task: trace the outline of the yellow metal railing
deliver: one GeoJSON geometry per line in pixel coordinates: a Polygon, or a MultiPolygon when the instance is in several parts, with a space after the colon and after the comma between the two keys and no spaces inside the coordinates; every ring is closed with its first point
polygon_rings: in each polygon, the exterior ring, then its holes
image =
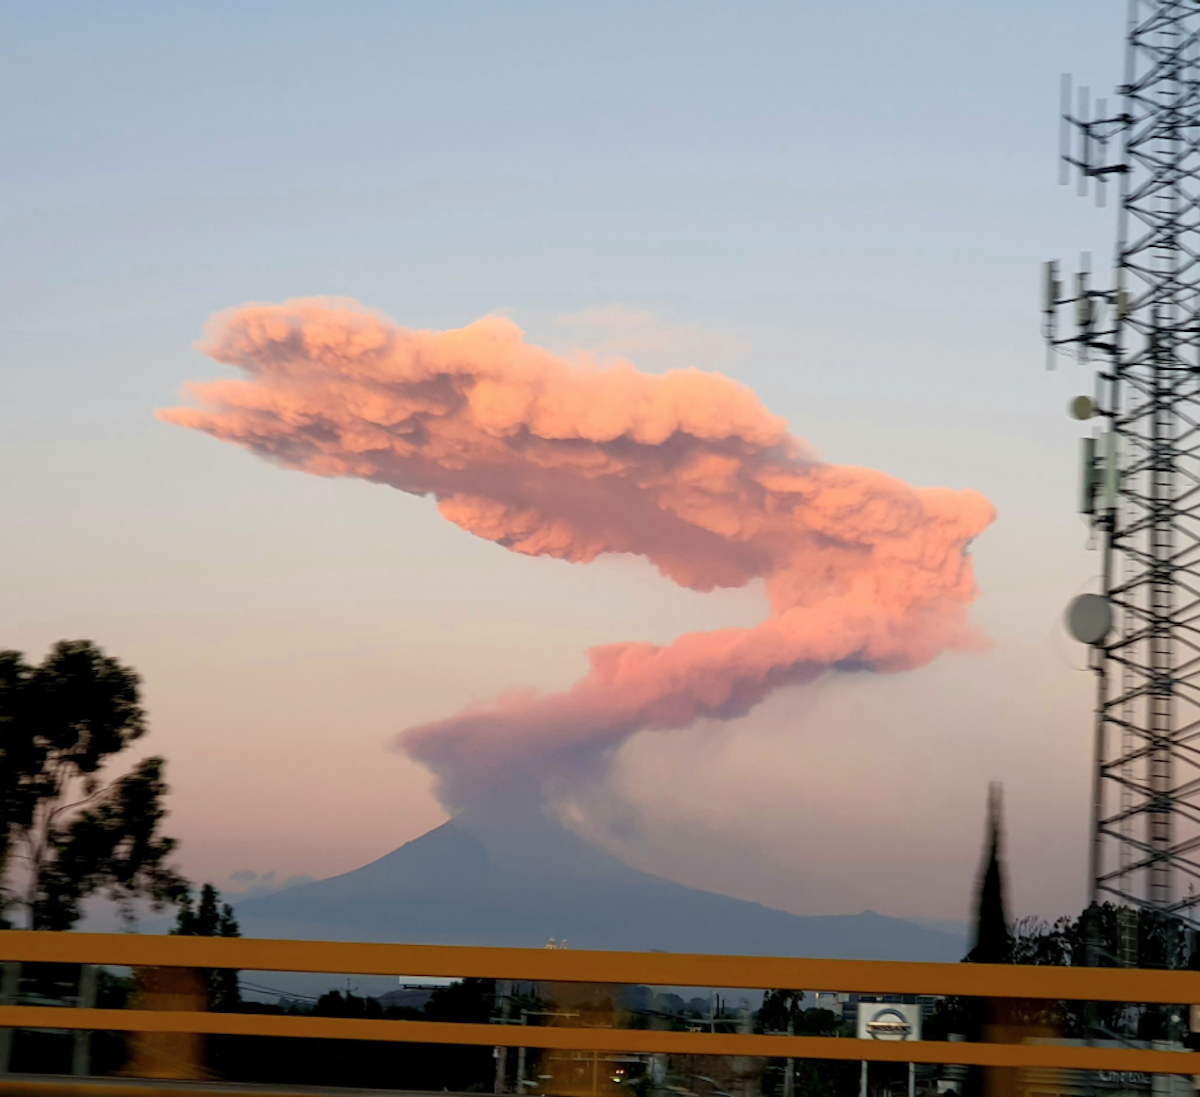
{"type": "MultiPolygon", "coordinates": [[[[2,931],[0,935],[0,961],[76,963],[147,968],[236,968],[241,970],[512,979],[539,982],[759,988],[788,987],[874,993],[1189,1005],[1200,1002],[1200,972],[884,962],[727,956],[213,938],[2,931]]],[[[123,1010],[0,1005],[0,1028],[42,1028],[149,1033],[180,1033],[386,1041],[607,1052],[653,1053],[1076,1069],[1190,1075],[1200,1074],[1200,1053],[1135,1048],[1037,1043],[896,1042],[828,1037],[635,1030],[591,1027],[535,1027],[424,1021],[127,1009],[123,1010]]]]}

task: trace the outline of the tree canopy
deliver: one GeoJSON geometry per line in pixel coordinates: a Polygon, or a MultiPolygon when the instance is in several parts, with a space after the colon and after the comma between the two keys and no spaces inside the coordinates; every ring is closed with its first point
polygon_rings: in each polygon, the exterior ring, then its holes
{"type": "Polygon", "coordinates": [[[167,788],[162,757],[143,757],[122,774],[107,778],[109,762],[143,737],[147,729],[137,674],[87,640],[58,642],[39,665],[30,665],[19,651],[0,651],[0,926],[18,911],[28,929],[69,930],[82,916],[83,899],[100,892],[117,902],[124,916],[131,919],[134,899],[145,898],[158,908],[186,893],[186,881],[167,863],[177,843],[161,834],[167,788]]]}
{"type": "Polygon", "coordinates": [[[761,1007],[757,1016],[760,1027],[767,1032],[793,1032],[800,1031],[800,1021],[804,1012],[802,1005],[805,995],[803,991],[784,989],[773,989],[765,992],[761,1007]]]}
{"type": "MultiPolygon", "coordinates": [[[[215,937],[239,937],[240,929],[230,904],[221,902],[217,887],[207,882],[201,889],[198,902],[194,901],[189,890],[180,900],[175,925],[171,931],[171,935],[215,937]]],[[[207,988],[210,1010],[228,1010],[240,1003],[239,973],[232,969],[204,969],[203,976],[207,988]]]]}

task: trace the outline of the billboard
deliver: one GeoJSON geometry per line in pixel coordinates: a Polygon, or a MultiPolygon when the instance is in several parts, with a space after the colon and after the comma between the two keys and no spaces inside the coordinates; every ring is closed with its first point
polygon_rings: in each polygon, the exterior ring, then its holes
{"type": "Polygon", "coordinates": [[[861,1039],[900,1041],[921,1040],[921,1009],[920,1004],[871,1002],[860,1001],[857,1005],[857,1036],[861,1039]]]}

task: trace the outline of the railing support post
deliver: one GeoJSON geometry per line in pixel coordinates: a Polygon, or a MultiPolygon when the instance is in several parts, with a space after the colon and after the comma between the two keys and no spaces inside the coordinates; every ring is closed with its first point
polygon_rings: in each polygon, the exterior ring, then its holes
{"type": "MultiPolygon", "coordinates": [[[[77,1076],[86,1076],[90,1074],[92,1033],[84,1030],[77,1030],[73,1036],[72,1061],[72,1075],[77,1076]]],[[[78,1008],[91,1008],[95,1007],[97,980],[97,970],[94,965],[82,964],[80,968],[77,1002],[78,1008]]]]}
{"type": "MultiPolygon", "coordinates": [[[[19,987],[20,971],[20,961],[6,961],[0,965],[0,1004],[15,1004],[19,987]]],[[[0,1074],[9,1072],[11,1064],[14,1030],[10,1028],[0,1028],[0,1074]]]]}
{"type": "MultiPolygon", "coordinates": [[[[519,1047],[517,1057],[517,1077],[515,1091],[518,1094],[525,1094],[524,1087],[527,1067],[526,1054],[526,1047],[519,1047]]],[[[522,1009],[520,1015],[520,1022],[523,1026],[527,1024],[527,1018],[528,1014],[526,1010],[522,1009]]]]}
{"type": "MultiPolygon", "coordinates": [[[[794,1097],[794,1058],[789,1057],[786,1061],[785,1066],[785,1070],[783,1092],[783,1097],[794,1097]]],[[[787,1035],[794,1035],[794,1018],[789,1015],[787,1027],[787,1035]]]]}
{"type": "MultiPolygon", "coordinates": [[[[141,1032],[133,1039],[129,1065],[125,1071],[129,1076],[187,1080],[202,1079],[204,1075],[203,1058],[204,1038],[201,1034],[164,1032],[141,1032]]],[[[187,1011],[204,1011],[208,1008],[207,987],[200,971],[192,968],[140,968],[136,972],[138,1008],[150,1010],[187,1011]]]]}
{"type": "MultiPolygon", "coordinates": [[[[506,1090],[507,1060],[507,1046],[498,1046],[494,1048],[495,1068],[494,1094],[499,1095],[504,1094],[506,1090]]],[[[507,1024],[510,1015],[512,987],[511,980],[496,980],[495,986],[500,1010],[501,1024],[507,1024]]]]}

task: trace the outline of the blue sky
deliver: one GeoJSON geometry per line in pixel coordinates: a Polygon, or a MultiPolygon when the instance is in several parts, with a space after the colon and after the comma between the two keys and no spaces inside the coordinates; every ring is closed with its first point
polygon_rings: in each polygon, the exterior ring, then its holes
{"type": "Polygon", "coordinates": [[[623,345],[642,369],[698,364],[743,380],[829,460],[874,466],[917,483],[979,488],[1001,515],[974,550],[982,594],[976,613],[996,647],[895,679],[835,681],[778,697],[737,725],[636,740],[597,785],[593,825],[632,814],[640,825],[605,832],[636,863],[686,881],[810,913],[872,908],[930,918],[962,915],[979,846],[987,779],[1006,780],[1017,907],[1056,914],[1082,899],[1090,683],[1057,622],[1062,605],[1098,571],[1073,505],[1078,432],[1064,403],[1091,384],[1074,363],[1043,373],[1036,312],[1040,261],[1111,248],[1112,216],[1054,185],[1058,73],[1070,70],[1099,93],[1119,79],[1123,4],[1056,3],[350,3],[9,4],[0,70],[6,103],[0,385],[0,505],[7,520],[0,585],[0,643],[38,655],[59,636],[88,635],[144,672],[155,732],[147,745],[168,754],[185,868],[222,881],[235,871],[329,874],[384,852],[441,819],[425,776],[385,746],[394,731],[510,686],[558,687],[577,677],[588,645],[757,619],[757,591],[701,596],[671,588],[640,565],[618,561],[587,569],[512,557],[441,522],[430,503],[361,484],[307,480],[154,420],[186,382],[224,374],[191,348],[215,310],[318,293],[354,297],[411,327],[450,327],[501,310],[547,346],[623,345]],[[900,834],[904,870],[888,868],[879,828],[900,834]],[[563,318],[607,308],[590,328],[563,318]]]}

